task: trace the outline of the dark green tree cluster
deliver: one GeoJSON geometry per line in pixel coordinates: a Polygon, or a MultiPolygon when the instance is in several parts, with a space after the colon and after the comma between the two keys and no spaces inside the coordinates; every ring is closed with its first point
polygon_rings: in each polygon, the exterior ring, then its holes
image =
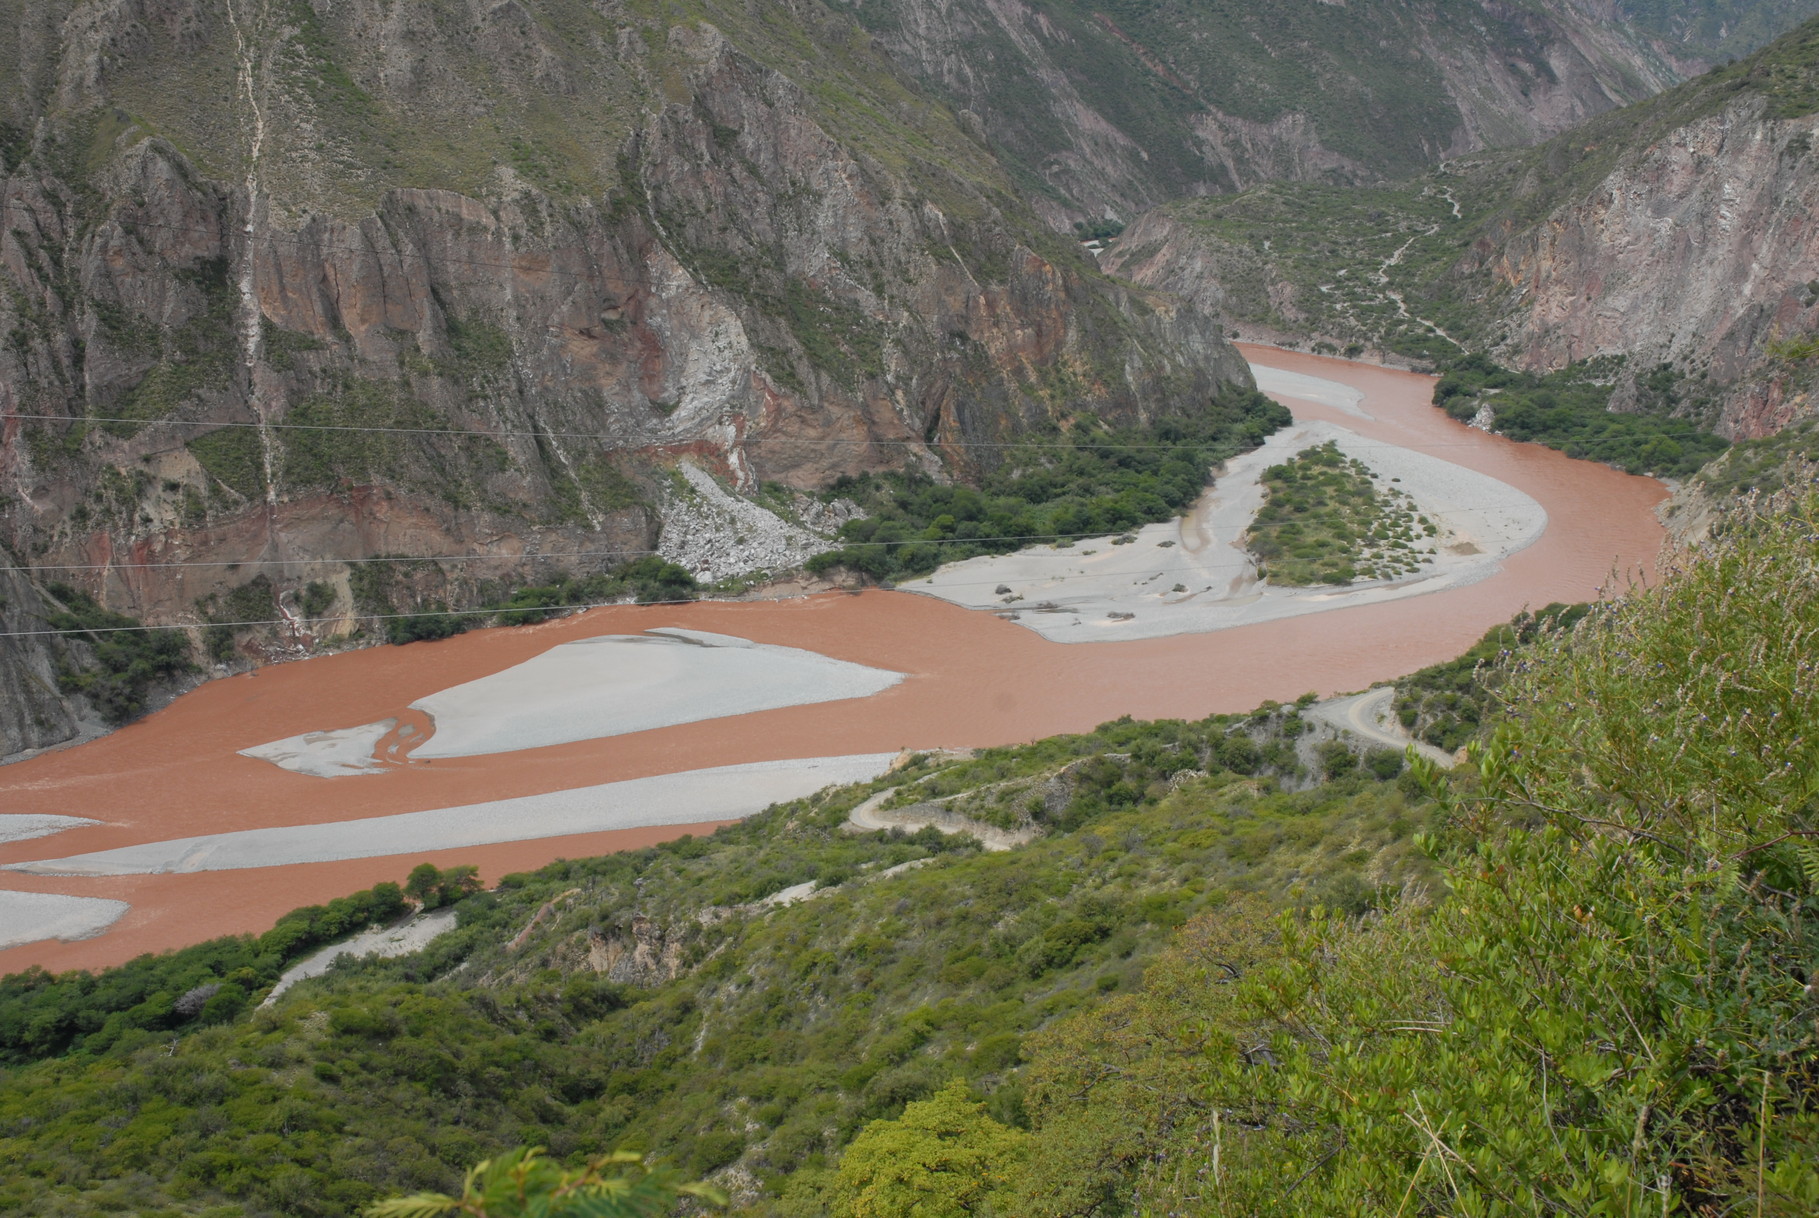
{"type": "Polygon", "coordinates": [[[143,629],[137,619],[105,609],[88,594],[61,583],[48,585],[47,593],[64,607],[47,614],[46,623],[76,645],[67,648],[58,668],[59,686],[66,692],[84,696],[110,724],[123,724],[141,714],[152,691],[195,670],[188,637],[174,629],[143,629]]]}
{"type": "Polygon", "coordinates": [[[288,964],[319,946],[400,916],[408,907],[398,884],[388,882],[354,895],[293,911],[262,935],[221,938],[172,953],[146,956],[97,974],[81,971],[52,975],[39,967],[0,978],[0,1065],[12,1066],[73,1052],[89,1055],[128,1052],[167,1035],[226,1021],[240,1014],[250,997],[272,985],[288,964]]]}
{"type": "Polygon", "coordinates": [[[547,583],[522,587],[488,599],[473,609],[453,612],[444,600],[418,594],[409,587],[414,565],[377,562],[355,565],[349,575],[357,612],[375,616],[388,642],[395,644],[444,638],[486,625],[520,625],[541,622],[567,608],[613,602],[629,596],[644,604],[694,600],[702,588],[688,570],[654,555],[645,555],[602,573],[581,577],[561,575],[547,583]]]}
{"type": "Polygon", "coordinates": [[[999,464],[979,479],[978,487],[940,484],[919,473],[876,474],[837,480],[827,494],[856,500],[867,513],[839,529],[841,548],[812,558],[806,567],[816,573],[843,567],[875,580],[895,580],[926,573],[945,562],[1087,535],[1113,534],[1179,514],[1208,487],[1212,466],[1257,444],[1290,420],[1286,408],[1254,391],[1229,388],[1196,413],[1129,428],[1110,428],[1089,418],[1075,419],[1067,429],[1005,451],[999,464]]]}
{"type": "MultiPolygon", "coordinates": [[[[1513,439],[1540,443],[1573,457],[1601,462],[1631,473],[1686,477],[1726,450],[1726,442],[1690,420],[1653,414],[1617,413],[1608,409],[1612,386],[1594,379],[1581,367],[1545,374],[1520,372],[1501,367],[1482,354],[1465,354],[1448,363],[1435,389],[1434,402],[1456,419],[1468,422],[1487,406],[1494,417],[1492,429],[1513,439]]],[[[1677,401],[1670,384],[1657,392],[1670,404],[1677,401]]]]}
{"type": "Polygon", "coordinates": [[[1501,718],[1502,706],[1495,693],[1521,649],[1545,632],[1569,629],[1586,615],[1590,606],[1553,603],[1534,613],[1523,611],[1507,624],[1496,626],[1459,658],[1419,670],[1397,681],[1394,709],[1402,726],[1422,741],[1449,751],[1457,750],[1501,718]]]}

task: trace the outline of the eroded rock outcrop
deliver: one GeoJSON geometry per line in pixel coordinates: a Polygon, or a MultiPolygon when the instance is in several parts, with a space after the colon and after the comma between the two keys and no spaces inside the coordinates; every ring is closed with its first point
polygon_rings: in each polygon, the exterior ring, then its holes
{"type": "Polygon", "coordinates": [[[1403,177],[1445,157],[1487,147],[1532,144],[1604,111],[1658,92],[1704,66],[1700,48],[1660,39],[1622,5],[1606,3],[1468,4],[1445,10],[1393,0],[1362,0],[1319,7],[1219,3],[1091,8],[1001,0],[872,0],[856,10],[893,58],[953,104],[1016,166],[1029,199],[1054,223],[1132,216],[1171,197],[1234,191],[1275,179],[1355,183],[1403,177]]]}
{"type": "Polygon", "coordinates": [[[1519,229],[1504,225],[1481,238],[1459,270],[1461,277],[1488,279],[1487,293],[1507,293],[1501,346],[1521,366],[1546,370],[1601,356],[1626,355],[1632,365],[1644,369],[1666,362],[1709,375],[1723,390],[1715,429],[1733,439],[1774,433],[1806,409],[1806,395],[1769,351],[1774,343],[1819,329],[1819,160],[1812,155],[1819,117],[1773,118],[1764,97],[1751,94],[1628,152],[1592,189],[1552,210],[1541,222],[1519,229]]]}

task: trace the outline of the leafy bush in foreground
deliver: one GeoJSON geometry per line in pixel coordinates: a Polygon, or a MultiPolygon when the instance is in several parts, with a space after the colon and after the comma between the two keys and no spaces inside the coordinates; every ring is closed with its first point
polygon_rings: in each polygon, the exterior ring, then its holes
{"type": "Polygon", "coordinates": [[[1328,1213],[1490,1215],[1812,1214],[1819,1205],[1819,1044],[1809,984],[1819,949],[1819,684],[1813,682],[1819,615],[1819,498],[1809,478],[1803,489],[1730,526],[1717,546],[1682,559],[1662,585],[1595,608],[1578,629],[1532,642],[1502,690],[1516,715],[1480,753],[1477,771],[1452,797],[1450,899],[1430,911],[1408,902],[1380,919],[1280,918],[1261,907],[1191,923],[1140,991],[1074,1017],[1032,1045],[1026,1101],[1037,1136],[1025,1193],[1045,1212],[1110,1212],[1129,1196],[1135,1209],[1239,1215],[1328,1213]]]}

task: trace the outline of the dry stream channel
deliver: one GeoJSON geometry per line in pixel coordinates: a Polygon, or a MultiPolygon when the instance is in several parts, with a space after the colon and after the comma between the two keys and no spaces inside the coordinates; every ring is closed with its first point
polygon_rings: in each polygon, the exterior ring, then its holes
{"type": "Polygon", "coordinates": [[[954,564],[903,589],[782,600],[612,607],[535,625],[325,656],[212,682],[109,737],[0,768],[0,969],[98,967],[221,934],[263,930],[285,911],[405,875],[419,861],[478,864],[486,877],[704,831],[829,784],[872,778],[905,749],[980,748],[1086,729],[1117,716],[1197,718],[1303,694],[1358,690],[1455,655],[1522,608],[1593,598],[1614,581],[1649,575],[1663,536],[1654,511],[1666,493],[1662,484],[1470,429],[1430,406],[1433,378],[1270,348],[1245,347],[1264,390],[1290,406],[1296,421],[1258,452],[1234,460],[1188,517],[1114,538],[954,564]],[[1259,582],[1238,540],[1259,504],[1262,468],[1329,439],[1407,495],[1440,528],[1417,574],[1343,587],[1280,589],[1259,582]]]}

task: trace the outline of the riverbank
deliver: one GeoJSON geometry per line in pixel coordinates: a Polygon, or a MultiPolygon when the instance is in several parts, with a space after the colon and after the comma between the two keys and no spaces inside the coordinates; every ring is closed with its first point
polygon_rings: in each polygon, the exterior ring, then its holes
{"type": "MultiPolygon", "coordinates": [[[[1059,644],[1018,623],[934,598],[873,590],[776,601],[611,607],[535,625],[484,630],[448,639],[318,657],[211,682],[143,720],[93,742],[0,769],[0,806],[19,816],[82,816],[98,822],[0,845],[0,864],[27,864],[242,831],[309,826],[330,837],[350,822],[545,795],[660,775],[804,757],[895,753],[903,749],[990,747],[1085,729],[1119,716],[1197,718],[1317,691],[1359,690],[1456,655],[1523,607],[1593,598],[1615,570],[1648,571],[1663,536],[1652,512],[1665,493],[1660,484],[1471,430],[1430,407],[1431,378],[1293,353],[1246,351],[1255,362],[1356,390],[1355,402],[1320,402],[1282,393],[1301,427],[1321,423],[1482,474],[1531,498],[1547,515],[1541,537],[1503,556],[1483,578],[1423,595],[1332,605],[1319,612],[1240,622],[1211,632],[1059,644]],[[287,769],[241,751],[311,734],[420,721],[413,705],[449,689],[503,672],[566,643],[657,630],[708,632],[904,676],[874,693],[473,755],[414,759],[329,779],[287,769]]],[[[476,864],[490,883],[506,872],[710,830],[711,821],[448,848],[426,839],[395,855],[181,874],[52,876],[5,873],[0,889],[122,901],[132,908],[101,934],[75,943],[47,940],[0,951],[0,969],[91,967],[225,933],[263,929],[280,913],[384,880],[402,880],[415,863],[476,864]]],[[[702,692],[709,715],[723,691],[702,692]]]]}

